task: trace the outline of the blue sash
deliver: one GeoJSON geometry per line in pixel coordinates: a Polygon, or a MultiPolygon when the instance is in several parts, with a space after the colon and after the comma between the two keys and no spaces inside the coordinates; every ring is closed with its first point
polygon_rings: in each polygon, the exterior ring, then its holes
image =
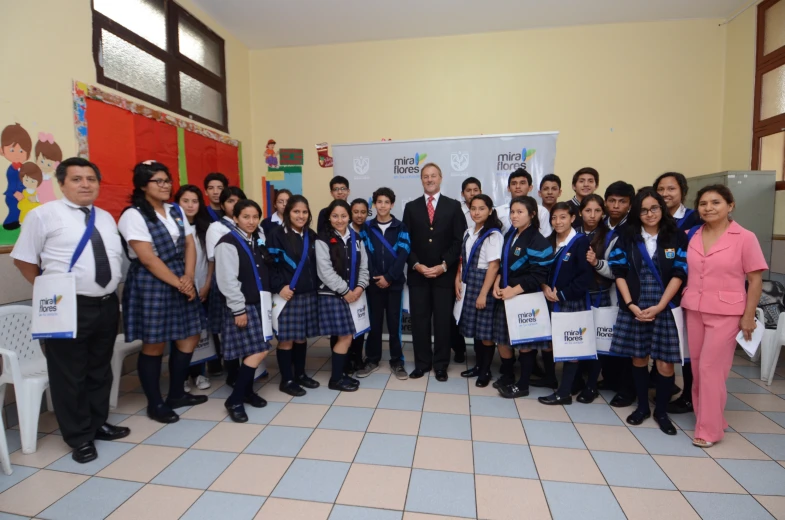
{"type": "Polygon", "coordinates": [[[351,265],[349,287],[350,290],[354,290],[356,284],[357,246],[356,232],[353,229],[350,223],[349,228],[350,232],[351,252],[351,265]]]}
{"type": "Polygon", "coordinates": [[[70,272],[84,250],[88,241],[90,241],[91,236],[95,227],[96,211],[94,206],[90,211],[85,231],[79,242],[70,262],[68,273],[70,272]]]}
{"type": "MultiPolygon", "coordinates": [[[[564,256],[571,248],[578,238],[585,236],[581,233],[577,233],[570,241],[558,254],[555,260],[556,266],[552,282],[552,289],[555,289],[555,285],[559,275],[564,256]]],[[[591,304],[589,294],[587,290],[586,297],[586,303],[587,309],[591,309],[591,304]]],[[[554,312],[559,312],[560,306],[558,302],[554,302],[554,312]]]]}
{"type": "Polygon", "coordinates": [[[249,257],[254,274],[255,281],[259,292],[263,292],[263,288],[261,280],[256,264],[256,260],[245,239],[240,234],[236,229],[231,231],[238,240],[241,246],[245,251],[249,257]]]}
{"type": "Polygon", "coordinates": [[[495,231],[498,231],[498,229],[494,228],[489,230],[481,236],[480,236],[472,247],[469,255],[466,262],[466,267],[462,271],[461,281],[465,283],[466,272],[472,264],[471,262],[476,251],[482,244],[482,243],[489,235],[495,231]]]}
{"type": "Polygon", "coordinates": [[[207,205],[207,211],[212,221],[214,222],[222,220],[215,212],[211,206],[207,205]]]}
{"type": "Polygon", "coordinates": [[[679,229],[683,230],[681,226],[694,212],[694,210],[692,209],[686,209],[684,216],[678,219],[677,220],[677,225],[679,229]]]}
{"type": "Polygon", "coordinates": [[[295,290],[296,286],[305,264],[308,256],[309,250],[309,234],[307,229],[304,229],[303,250],[302,256],[299,261],[294,274],[289,284],[290,290],[295,290]]]}
{"type": "Polygon", "coordinates": [[[509,251],[515,243],[515,236],[517,232],[517,228],[511,228],[507,235],[503,249],[502,270],[502,283],[503,287],[508,287],[508,266],[509,264],[508,259],[509,251]]]}
{"type": "Polygon", "coordinates": [[[381,242],[386,249],[390,252],[394,259],[397,259],[397,254],[394,248],[389,243],[381,232],[377,229],[371,227],[371,230],[377,237],[381,242]]]}

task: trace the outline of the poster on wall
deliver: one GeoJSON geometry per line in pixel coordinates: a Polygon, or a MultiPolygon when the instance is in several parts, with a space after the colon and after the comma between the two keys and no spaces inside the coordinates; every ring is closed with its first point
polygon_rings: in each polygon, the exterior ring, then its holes
{"type": "Polygon", "coordinates": [[[294,194],[302,194],[302,170],[304,161],[302,149],[288,148],[278,148],[275,139],[268,139],[264,153],[267,169],[265,174],[262,178],[262,208],[265,216],[271,216],[275,211],[273,198],[277,190],[287,189],[294,194]]]}

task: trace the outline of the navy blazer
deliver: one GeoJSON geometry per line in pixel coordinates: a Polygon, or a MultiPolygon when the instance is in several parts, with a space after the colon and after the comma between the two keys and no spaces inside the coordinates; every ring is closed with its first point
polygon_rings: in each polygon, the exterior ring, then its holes
{"type": "Polygon", "coordinates": [[[560,260],[561,266],[557,280],[553,278],[556,270],[559,250],[554,251],[548,279],[551,287],[556,289],[560,301],[585,301],[587,295],[593,282],[594,270],[585,258],[590,246],[590,237],[583,235],[576,239],[570,248],[560,260]]]}
{"type": "MultiPolygon", "coordinates": [[[[297,233],[293,231],[286,232],[284,226],[275,226],[267,239],[267,250],[275,262],[271,274],[271,288],[274,293],[278,293],[284,287],[290,284],[303,253],[304,239],[297,233]]],[[[309,228],[305,230],[309,236],[309,248],[307,262],[302,271],[296,287],[297,294],[315,292],[320,284],[317,272],[315,246],[317,234],[309,228]]]]}
{"type": "Polygon", "coordinates": [[[392,222],[382,235],[397,253],[397,259],[393,256],[374,231],[381,233],[377,218],[372,219],[367,225],[364,236],[365,244],[369,259],[368,264],[371,280],[377,276],[383,276],[391,285],[390,289],[401,291],[405,282],[405,270],[407,259],[411,249],[409,234],[405,225],[392,215],[392,222]]]}
{"type": "Polygon", "coordinates": [[[537,228],[531,226],[514,239],[517,232],[515,228],[510,229],[505,237],[503,252],[508,249],[507,284],[504,284],[504,276],[500,280],[500,288],[520,286],[525,293],[542,292],[542,285],[548,282],[549,269],[552,259],[553,249],[548,240],[542,236],[537,228]]]}

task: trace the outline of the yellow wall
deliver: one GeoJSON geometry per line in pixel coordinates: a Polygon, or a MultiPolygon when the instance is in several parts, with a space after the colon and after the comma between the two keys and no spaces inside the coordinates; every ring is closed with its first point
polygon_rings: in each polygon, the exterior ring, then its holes
{"type": "MultiPolygon", "coordinates": [[[[676,170],[692,176],[720,170],[725,42],[725,30],[716,19],[592,26],[435,38],[251,51],[251,73],[254,138],[257,169],[264,165],[262,155],[267,138],[274,137],[280,146],[305,148],[304,191],[315,209],[329,202],[327,184],[333,170],[318,168],[313,144],[323,141],[334,143],[534,131],[560,130],[555,173],[567,180],[581,166],[594,165],[601,173],[601,187],[623,178],[640,187],[665,170],[676,170]]],[[[563,198],[573,196],[568,181],[563,198]]]]}

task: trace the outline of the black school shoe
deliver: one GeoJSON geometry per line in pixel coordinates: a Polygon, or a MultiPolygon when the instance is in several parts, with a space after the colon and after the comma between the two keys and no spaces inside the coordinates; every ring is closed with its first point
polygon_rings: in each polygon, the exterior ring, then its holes
{"type": "Polygon", "coordinates": [[[248,422],[249,419],[245,411],[243,404],[236,404],[232,405],[228,404],[225,404],[225,407],[229,413],[229,416],[232,421],[238,423],[243,423],[248,422]]]}
{"type": "Polygon", "coordinates": [[[279,386],[280,391],[294,397],[298,397],[306,395],[306,391],[298,384],[294,381],[291,380],[287,381],[282,381],[279,386]]]}
{"type": "Polygon", "coordinates": [[[673,436],[677,435],[677,431],[675,427],[666,414],[659,417],[655,417],[655,421],[657,422],[661,431],[666,434],[673,436]]]}
{"type": "Polygon", "coordinates": [[[476,366],[468,370],[464,371],[463,370],[460,374],[461,377],[468,378],[476,377],[480,375],[480,371],[479,367],[476,366]]]}
{"type": "Polygon", "coordinates": [[[328,386],[329,389],[338,391],[347,392],[353,392],[358,390],[359,385],[354,384],[350,378],[346,377],[342,377],[342,378],[336,381],[329,381],[328,386]]]}
{"type": "Polygon", "coordinates": [[[599,391],[595,390],[588,387],[585,387],[577,398],[577,402],[584,404],[591,404],[599,395],[599,391]]]}
{"type": "Polygon", "coordinates": [[[183,396],[179,398],[175,399],[171,399],[167,398],[166,404],[173,409],[189,406],[193,406],[205,403],[208,399],[208,397],[204,395],[196,395],[185,392],[183,396]]]}
{"type": "Polygon", "coordinates": [[[115,426],[105,422],[101,427],[99,427],[95,434],[95,440],[113,441],[126,437],[131,433],[129,427],[115,426]]]}
{"type": "Polygon", "coordinates": [[[525,397],[529,395],[529,388],[523,389],[514,384],[510,384],[501,387],[497,389],[500,395],[504,398],[509,399],[513,399],[521,397],[525,397]]]}
{"type": "Polygon", "coordinates": [[[684,396],[680,396],[680,397],[673,401],[668,404],[667,411],[668,414],[682,414],[692,412],[694,411],[693,403],[690,401],[685,399],[684,396]]]}
{"type": "Polygon", "coordinates": [[[303,375],[295,377],[295,382],[301,386],[310,389],[314,389],[319,387],[320,383],[314,379],[304,374],[303,375]]]}
{"type": "Polygon", "coordinates": [[[72,449],[72,459],[78,463],[83,464],[90,462],[98,458],[96,447],[92,441],[88,441],[72,449]]]}
{"type": "Polygon", "coordinates": [[[159,406],[153,407],[148,406],[147,410],[147,414],[149,418],[157,422],[168,424],[177,422],[179,420],[179,416],[172,409],[172,408],[165,404],[160,404],[159,406]]]}
{"type": "Polygon", "coordinates": [[[541,403],[547,405],[572,405],[572,396],[570,395],[563,397],[555,393],[551,394],[551,395],[543,397],[539,397],[538,400],[541,403]]]}
{"type": "Polygon", "coordinates": [[[268,405],[267,401],[256,393],[251,393],[245,397],[244,402],[255,408],[262,408],[268,405]]]}
{"type": "Polygon", "coordinates": [[[643,423],[647,419],[651,416],[651,412],[648,410],[644,412],[636,409],[633,413],[628,416],[626,420],[627,423],[632,425],[637,426],[643,423]]]}
{"type": "Polygon", "coordinates": [[[497,380],[493,382],[492,387],[498,390],[506,386],[512,385],[516,382],[513,377],[508,375],[501,375],[497,380]]]}
{"type": "Polygon", "coordinates": [[[616,393],[610,402],[610,406],[618,408],[625,408],[633,404],[634,398],[623,395],[624,394],[616,393]]]}
{"type": "Polygon", "coordinates": [[[476,387],[483,388],[487,387],[490,383],[492,377],[490,373],[484,375],[478,376],[477,381],[476,379],[475,385],[476,387]]]}

